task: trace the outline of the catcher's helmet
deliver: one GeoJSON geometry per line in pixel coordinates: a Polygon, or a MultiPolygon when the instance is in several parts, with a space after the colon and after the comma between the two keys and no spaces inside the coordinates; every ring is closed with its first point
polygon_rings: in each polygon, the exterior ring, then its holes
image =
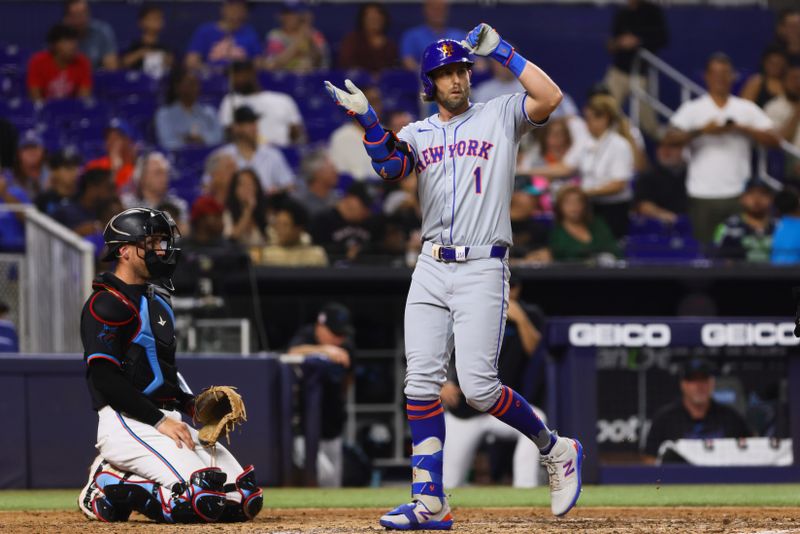
{"type": "Polygon", "coordinates": [[[443,66],[454,63],[464,63],[470,66],[474,65],[474,58],[467,48],[458,41],[451,39],[441,39],[429,45],[424,51],[422,55],[420,74],[423,86],[423,94],[428,99],[433,99],[435,95],[435,87],[433,81],[429,76],[431,72],[443,66]]]}
{"type": "Polygon", "coordinates": [[[136,244],[140,243],[150,236],[163,236],[162,250],[165,254],[159,254],[152,250],[145,250],[145,261],[151,276],[156,279],[169,279],[174,272],[181,250],[175,246],[180,233],[175,222],[167,212],[148,208],[139,207],[125,210],[114,216],[108,223],[103,233],[103,237],[107,248],[103,261],[112,261],[116,256],[119,248],[126,244],[136,244]]]}

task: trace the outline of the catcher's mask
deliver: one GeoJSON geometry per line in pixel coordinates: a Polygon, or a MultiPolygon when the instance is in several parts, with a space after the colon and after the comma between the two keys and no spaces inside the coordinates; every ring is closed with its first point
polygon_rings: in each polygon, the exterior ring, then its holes
{"type": "Polygon", "coordinates": [[[103,235],[107,250],[102,260],[110,261],[118,257],[119,247],[128,244],[135,244],[138,249],[144,250],[144,260],[151,278],[157,280],[162,280],[167,287],[171,286],[170,279],[176,268],[181,250],[175,245],[180,237],[180,232],[175,222],[167,212],[146,208],[130,208],[118,214],[111,219],[105,229],[103,235]],[[160,237],[157,247],[153,245],[153,237],[160,237]]]}

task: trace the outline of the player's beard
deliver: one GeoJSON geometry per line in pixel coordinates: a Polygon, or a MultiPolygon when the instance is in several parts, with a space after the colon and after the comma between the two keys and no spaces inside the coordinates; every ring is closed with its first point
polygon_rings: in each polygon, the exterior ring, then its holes
{"type": "Polygon", "coordinates": [[[447,98],[440,98],[439,102],[448,112],[453,113],[459,111],[467,105],[470,95],[470,86],[465,87],[460,95],[447,98]]]}

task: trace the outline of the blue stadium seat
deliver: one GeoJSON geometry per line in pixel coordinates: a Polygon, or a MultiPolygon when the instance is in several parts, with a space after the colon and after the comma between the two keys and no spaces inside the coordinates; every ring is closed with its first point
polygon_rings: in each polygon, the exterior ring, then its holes
{"type": "Polygon", "coordinates": [[[320,94],[310,95],[306,98],[300,99],[297,102],[304,120],[304,124],[310,142],[326,141],[330,135],[346,118],[341,111],[333,102],[327,93],[320,94]]]}
{"type": "Polygon", "coordinates": [[[224,73],[212,72],[206,72],[200,76],[201,88],[201,95],[225,95],[229,90],[228,78],[224,73]]]}
{"type": "Polygon", "coordinates": [[[20,95],[26,94],[25,81],[18,73],[6,73],[4,74],[0,74],[0,97],[5,98],[14,98],[20,95]]]}
{"type": "Polygon", "coordinates": [[[134,127],[137,131],[145,134],[149,139],[152,128],[152,124],[157,106],[157,100],[154,95],[148,94],[129,94],[131,95],[121,96],[111,102],[114,115],[124,119],[134,127]]]}
{"type": "Polygon", "coordinates": [[[30,50],[21,47],[15,44],[6,44],[0,46],[0,73],[20,73],[25,70],[29,59],[32,54],[30,50]]]}
{"type": "Polygon", "coordinates": [[[632,217],[630,221],[629,231],[629,235],[634,236],[651,236],[674,237],[692,237],[692,228],[691,223],[687,216],[681,215],[674,224],[668,224],[658,220],[646,217],[632,217]]]}
{"type": "Polygon", "coordinates": [[[0,99],[0,116],[4,117],[16,127],[20,132],[35,127],[37,123],[37,111],[33,102],[24,98],[12,98],[10,99],[0,99]]]}
{"type": "Polygon", "coordinates": [[[134,94],[158,96],[160,88],[160,81],[153,78],[139,71],[128,70],[112,71],[105,71],[101,70],[94,73],[94,91],[97,96],[103,99],[112,98],[134,94]]]}
{"type": "Polygon", "coordinates": [[[629,236],[625,251],[626,259],[645,262],[652,261],[657,262],[672,261],[686,262],[703,258],[702,249],[700,245],[695,239],[688,237],[645,235],[629,236]]]}
{"type": "Polygon", "coordinates": [[[45,123],[51,128],[75,128],[92,123],[106,124],[109,119],[109,111],[106,105],[95,99],[61,99],[46,101],[39,113],[39,120],[45,123]]]}
{"type": "Polygon", "coordinates": [[[416,116],[419,112],[419,102],[420,84],[418,76],[414,73],[406,70],[387,70],[382,73],[378,85],[381,91],[382,95],[384,109],[388,111],[406,111],[416,116]]]}
{"type": "Polygon", "coordinates": [[[170,160],[175,168],[182,172],[183,169],[190,169],[203,168],[206,158],[218,147],[212,147],[199,146],[195,147],[188,147],[170,152],[170,160]]]}
{"type": "Polygon", "coordinates": [[[290,167],[292,168],[295,173],[298,173],[300,169],[301,157],[300,151],[294,147],[278,147],[282,153],[290,167]]]}

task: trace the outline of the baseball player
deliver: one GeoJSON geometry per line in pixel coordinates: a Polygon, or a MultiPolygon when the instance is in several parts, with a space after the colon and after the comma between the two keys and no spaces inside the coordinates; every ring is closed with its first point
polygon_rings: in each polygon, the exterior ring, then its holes
{"type": "Polygon", "coordinates": [[[509,206],[514,183],[514,170],[520,137],[530,129],[544,124],[563,98],[557,85],[538,67],[524,58],[487,24],[480,24],[468,34],[465,41],[439,40],[425,48],[420,66],[424,100],[437,103],[439,113],[407,126],[397,134],[384,130],[362,92],[349,80],[345,82],[346,91],[324,82],[329,93],[365,130],[364,145],[377,173],[385,180],[399,180],[413,171],[418,174],[424,244],[411,281],[405,312],[405,331],[407,416],[412,434],[412,501],[385,514],[379,521],[384,527],[401,530],[450,529],[454,521],[442,485],[443,446],[446,428],[439,392],[445,380],[448,357],[454,345],[457,355],[456,368],[462,390],[470,406],[495,416],[527,436],[537,445],[549,474],[552,513],[563,516],[576,504],[581,486],[582,447],[577,440],[557,436],[546,427],[521,395],[500,383],[497,377],[497,358],[505,324],[508,301],[508,247],[512,244],[509,206]],[[472,54],[491,57],[513,71],[526,92],[502,96],[483,104],[469,103],[472,54]]]}
{"type": "Polygon", "coordinates": [[[212,449],[200,446],[196,430],[181,421],[181,412],[192,415],[194,398],[178,371],[175,360],[175,326],[168,288],[180,254],[175,245],[179,233],[173,220],[166,212],[145,208],[131,208],[114,216],[104,230],[108,261],[117,259],[115,271],[103,273],[93,283],[93,293],[84,306],[81,319],[81,335],[84,346],[89,390],[99,418],[97,441],[98,456],[90,470],[89,480],[79,496],[78,505],[89,518],[104,521],[125,521],[134,509],[155,521],[176,523],[249,520],[259,512],[263,502],[262,493],[256,484],[253,465],[243,468],[225,448],[219,445],[212,449]]]}

